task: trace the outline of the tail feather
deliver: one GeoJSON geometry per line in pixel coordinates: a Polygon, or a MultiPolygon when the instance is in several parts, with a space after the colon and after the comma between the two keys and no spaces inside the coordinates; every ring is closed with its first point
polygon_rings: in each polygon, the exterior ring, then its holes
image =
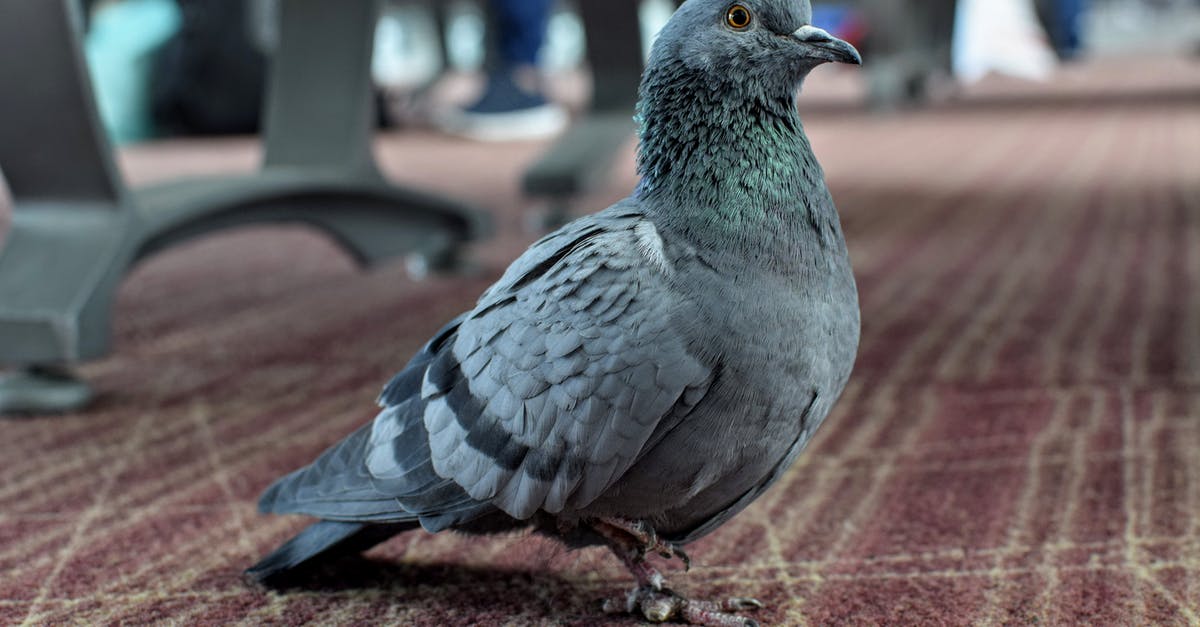
{"type": "Polygon", "coordinates": [[[268,585],[312,562],[343,555],[348,555],[363,552],[399,533],[419,527],[417,521],[381,524],[322,520],[311,525],[289,540],[246,571],[247,575],[259,582],[268,585]]]}

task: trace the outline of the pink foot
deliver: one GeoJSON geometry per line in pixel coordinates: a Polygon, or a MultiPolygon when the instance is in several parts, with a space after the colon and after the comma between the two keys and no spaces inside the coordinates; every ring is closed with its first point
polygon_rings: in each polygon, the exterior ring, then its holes
{"type": "Polygon", "coordinates": [[[661,623],[672,620],[678,620],[688,624],[709,627],[759,627],[756,621],[736,615],[735,612],[754,610],[764,606],[756,599],[734,598],[718,602],[690,600],[665,587],[665,579],[647,560],[647,553],[656,553],[666,559],[679,558],[686,567],[690,567],[690,557],[679,547],[661,540],[651,526],[644,522],[613,518],[606,518],[590,522],[593,529],[605,538],[613,552],[620,558],[639,583],[626,597],[606,600],[603,607],[606,613],[633,614],[653,623],[661,623]]]}
{"type": "Polygon", "coordinates": [[[691,558],[681,547],[671,543],[662,541],[652,527],[643,521],[632,521],[620,518],[604,518],[592,524],[593,528],[608,539],[611,544],[633,549],[643,556],[648,553],[655,553],[665,559],[678,559],[684,564],[685,570],[690,569],[691,558]]]}
{"type": "Polygon", "coordinates": [[[679,620],[687,624],[708,627],[758,627],[759,623],[755,620],[739,616],[735,612],[752,611],[762,608],[763,604],[756,599],[734,598],[718,602],[689,600],[668,589],[657,590],[646,586],[639,586],[623,598],[609,599],[604,602],[603,609],[606,613],[639,615],[649,622],[656,623],[679,620]]]}

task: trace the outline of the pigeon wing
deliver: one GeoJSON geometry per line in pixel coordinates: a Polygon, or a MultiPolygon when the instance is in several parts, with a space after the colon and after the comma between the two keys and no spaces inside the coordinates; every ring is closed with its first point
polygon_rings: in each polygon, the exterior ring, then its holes
{"type": "Polygon", "coordinates": [[[379,398],[382,410],[374,421],[331,447],[310,464],[276,481],[261,497],[259,505],[263,512],[307,514],[329,520],[364,522],[389,522],[419,520],[428,529],[435,531],[488,511],[490,507],[473,500],[454,482],[436,474],[431,465],[427,433],[423,423],[424,402],[419,393],[425,371],[447,338],[452,336],[461,321],[461,316],[440,330],[385,387],[379,398]],[[371,438],[380,432],[380,425],[384,426],[396,453],[388,479],[381,480],[369,473],[365,462],[371,438]]]}
{"type": "MultiPolygon", "coordinates": [[[[670,288],[672,266],[664,257],[662,242],[652,224],[638,211],[619,205],[547,236],[530,248],[435,349],[420,385],[423,426],[428,435],[428,462],[437,475],[451,480],[474,500],[486,502],[521,520],[540,509],[552,513],[585,507],[618,479],[641,455],[655,435],[679,419],[702,397],[712,379],[712,370],[693,356],[672,321],[678,307],[686,307],[670,288]]],[[[396,445],[397,425],[383,415],[375,421],[366,452],[366,466],[378,486],[412,475],[412,451],[396,445]]]]}

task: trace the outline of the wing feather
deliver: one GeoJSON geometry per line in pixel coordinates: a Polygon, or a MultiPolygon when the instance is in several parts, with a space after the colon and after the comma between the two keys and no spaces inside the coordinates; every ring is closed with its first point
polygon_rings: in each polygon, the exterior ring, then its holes
{"type": "Polygon", "coordinates": [[[615,482],[701,398],[712,378],[712,369],[692,355],[672,319],[682,304],[671,287],[671,267],[654,226],[630,206],[620,206],[576,222],[540,240],[482,295],[476,307],[444,327],[382,391],[377,419],[306,467],[281,480],[264,495],[264,509],[307,513],[335,520],[418,520],[431,531],[448,527],[497,508],[515,518],[526,519],[540,509],[552,513],[586,507],[615,482]]]}
{"type": "MultiPolygon", "coordinates": [[[[666,416],[711,378],[711,369],[692,355],[670,318],[679,303],[670,285],[670,269],[653,226],[639,213],[609,211],[578,222],[536,243],[480,300],[430,363],[421,389],[432,466],[438,475],[452,480],[473,498],[487,501],[515,518],[527,518],[539,509],[553,513],[586,507],[636,461],[666,416]]],[[[370,445],[389,452],[382,430],[370,445]]]]}
{"type": "Polygon", "coordinates": [[[308,514],[329,520],[382,522],[419,521],[432,531],[465,521],[492,510],[491,506],[472,499],[454,482],[435,473],[430,453],[430,435],[425,426],[426,403],[421,399],[420,392],[428,368],[460,322],[460,317],[444,327],[384,388],[379,398],[382,409],[374,421],[332,447],[310,464],[278,480],[261,496],[260,507],[264,512],[308,514]],[[388,451],[373,446],[372,442],[388,442],[388,451]]]}

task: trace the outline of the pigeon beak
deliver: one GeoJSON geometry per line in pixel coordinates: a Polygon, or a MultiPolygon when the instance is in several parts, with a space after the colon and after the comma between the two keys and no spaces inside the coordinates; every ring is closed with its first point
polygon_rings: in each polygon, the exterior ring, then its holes
{"type": "Polygon", "coordinates": [[[861,65],[862,59],[858,51],[850,44],[833,36],[824,30],[812,25],[805,25],[792,33],[792,37],[807,48],[807,56],[826,62],[837,62],[861,65]]]}

